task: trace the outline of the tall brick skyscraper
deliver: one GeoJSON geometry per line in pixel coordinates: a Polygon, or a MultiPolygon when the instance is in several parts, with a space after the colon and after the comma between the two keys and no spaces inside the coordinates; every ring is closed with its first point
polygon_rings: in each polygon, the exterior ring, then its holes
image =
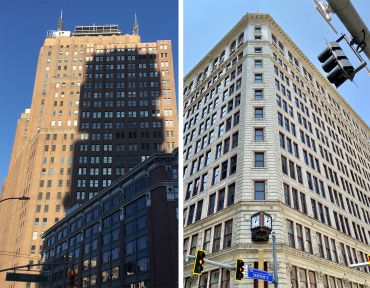
{"type": "MultiPolygon", "coordinates": [[[[4,253],[0,258],[0,269],[40,261],[41,234],[65,215],[65,209],[92,197],[114,180],[157,151],[171,152],[177,145],[177,124],[176,103],[171,46],[171,41],[166,40],[149,43],[142,43],[139,34],[139,26],[135,18],[133,33],[122,35],[117,25],[93,26],[77,26],[73,32],[63,30],[63,22],[60,18],[57,31],[49,31],[40,52],[38,62],[31,108],[24,113],[18,123],[8,175],[2,189],[1,199],[9,197],[25,195],[31,197],[29,201],[3,202],[0,212],[0,246],[4,253]]],[[[23,283],[4,282],[5,273],[0,273],[0,287],[25,287],[23,283]]]]}

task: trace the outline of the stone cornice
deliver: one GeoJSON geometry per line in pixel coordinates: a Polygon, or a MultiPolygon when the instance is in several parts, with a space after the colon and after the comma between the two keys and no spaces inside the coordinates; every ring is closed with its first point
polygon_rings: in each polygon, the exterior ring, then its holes
{"type": "Polygon", "coordinates": [[[221,51],[220,49],[224,49],[225,43],[227,43],[239,35],[235,34],[242,29],[250,20],[255,19],[255,20],[262,19],[267,20],[265,19],[272,18],[267,14],[252,14],[248,13],[243,16],[235,26],[212,48],[208,54],[204,57],[200,61],[184,78],[184,82],[191,81],[191,78],[196,76],[196,72],[204,65],[212,61],[221,51]]]}

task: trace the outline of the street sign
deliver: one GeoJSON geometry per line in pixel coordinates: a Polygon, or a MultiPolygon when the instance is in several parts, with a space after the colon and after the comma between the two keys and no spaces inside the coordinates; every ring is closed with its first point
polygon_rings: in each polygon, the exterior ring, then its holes
{"type": "Polygon", "coordinates": [[[273,278],[273,273],[269,273],[269,272],[256,269],[250,268],[248,268],[248,277],[251,278],[255,279],[260,280],[266,281],[273,282],[274,276],[273,278]]]}
{"type": "Polygon", "coordinates": [[[47,283],[48,281],[48,276],[46,275],[34,274],[18,273],[14,273],[8,272],[6,275],[6,281],[23,282],[30,282],[43,283],[47,283]]]}

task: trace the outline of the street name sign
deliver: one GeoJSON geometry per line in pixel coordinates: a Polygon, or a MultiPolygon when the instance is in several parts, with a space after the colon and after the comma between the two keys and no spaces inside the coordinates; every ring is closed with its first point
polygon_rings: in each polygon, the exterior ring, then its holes
{"type": "Polygon", "coordinates": [[[43,283],[47,283],[48,281],[48,276],[46,275],[34,274],[18,273],[14,273],[8,272],[6,275],[6,281],[23,282],[30,282],[43,283]]]}
{"type": "Polygon", "coordinates": [[[269,272],[256,269],[250,268],[248,268],[248,277],[251,278],[255,279],[260,280],[266,281],[273,282],[274,276],[273,278],[273,273],[269,273],[269,272]]]}

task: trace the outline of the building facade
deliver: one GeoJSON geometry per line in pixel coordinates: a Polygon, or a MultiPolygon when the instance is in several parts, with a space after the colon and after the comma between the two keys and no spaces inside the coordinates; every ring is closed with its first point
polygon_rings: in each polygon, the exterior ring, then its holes
{"type": "MultiPolygon", "coordinates": [[[[77,26],[73,32],[63,30],[63,22],[60,17],[57,31],[49,31],[39,54],[31,108],[24,113],[18,124],[8,176],[2,189],[1,197],[6,198],[12,195],[27,195],[31,200],[16,203],[12,206],[2,207],[0,214],[0,245],[8,253],[0,258],[0,268],[40,262],[41,234],[65,215],[66,209],[76,204],[80,205],[92,197],[154,153],[163,152],[171,152],[177,145],[177,127],[176,100],[173,69],[171,41],[167,40],[146,43],[140,41],[139,28],[136,18],[132,34],[123,34],[117,25],[91,26],[77,26]],[[10,223],[8,219],[17,219],[10,223]]],[[[5,275],[0,273],[0,287],[24,287],[24,284],[4,282],[5,275]]]]}
{"type": "Polygon", "coordinates": [[[178,155],[177,149],[171,154],[153,154],[150,158],[138,165],[128,173],[117,180],[109,187],[71,213],[45,232],[43,236],[44,240],[43,251],[45,258],[45,263],[50,264],[50,281],[47,287],[69,287],[68,271],[73,268],[76,273],[74,283],[75,287],[123,287],[127,288],[142,287],[177,287],[178,275],[178,223],[177,219],[178,187],[178,155]]]}
{"type": "MultiPolygon", "coordinates": [[[[189,72],[184,81],[184,255],[195,255],[196,248],[205,249],[206,258],[234,266],[236,258],[243,258],[247,266],[273,272],[271,236],[269,243],[254,243],[251,239],[251,215],[263,210],[272,216],[272,227],[277,239],[278,274],[280,287],[370,287],[370,268],[351,269],[347,265],[366,261],[370,240],[370,129],[268,14],[246,14],[218,44],[189,72]],[[259,251],[264,251],[264,262],[257,263],[259,251]]],[[[192,275],[193,261],[184,261],[184,287],[257,287],[257,282],[245,276],[241,282],[234,283],[234,272],[206,264],[202,275],[198,278],[192,275]]],[[[264,287],[274,287],[266,282],[264,287]]]]}

